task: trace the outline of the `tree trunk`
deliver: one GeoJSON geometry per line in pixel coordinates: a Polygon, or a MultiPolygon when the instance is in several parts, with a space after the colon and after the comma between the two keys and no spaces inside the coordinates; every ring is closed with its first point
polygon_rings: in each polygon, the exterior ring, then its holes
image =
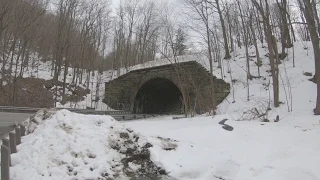
{"type": "Polygon", "coordinates": [[[216,5],[220,20],[222,29],[223,36],[225,49],[225,55],[224,59],[230,59],[231,57],[229,48],[228,44],[228,40],[226,30],[225,24],[222,13],[221,8],[220,10],[219,0],[216,0],[216,4],[218,5],[216,5]]]}
{"type": "Polygon", "coordinates": [[[278,55],[276,54],[275,47],[276,49],[275,44],[276,42],[274,37],[272,33],[272,29],[270,23],[270,15],[268,2],[269,1],[265,0],[265,10],[264,10],[263,6],[259,4],[256,0],[252,0],[253,3],[256,7],[260,13],[263,18],[263,23],[265,31],[265,35],[267,40],[269,54],[269,58],[273,82],[274,104],[275,107],[279,107],[280,103],[279,100],[279,74],[278,63],[276,62],[278,55]]]}
{"type": "Polygon", "coordinates": [[[283,60],[286,56],[285,48],[291,48],[293,44],[292,44],[290,35],[289,26],[287,18],[287,13],[288,15],[287,8],[287,1],[285,0],[281,0],[280,4],[278,0],[277,0],[277,4],[280,11],[280,21],[281,25],[280,27],[282,50],[280,55],[280,59],[283,60]]]}
{"type": "Polygon", "coordinates": [[[314,114],[316,115],[320,115],[320,52],[319,39],[318,32],[317,30],[315,17],[316,15],[313,10],[311,1],[309,0],[303,0],[303,3],[299,0],[300,9],[303,11],[306,19],[308,28],[310,33],[312,43],[314,51],[315,67],[315,75],[314,79],[317,84],[317,92],[316,107],[314,110],[314,114]]]}
{"type": "Polygon", "coordinates": [[[257,42],[255,31],[253,27],[253,17],[251,13],[250,18],[250,22],[249,24],[252,36],[252,40],[255,48],[256,54],[256,64],[258,68],[258,76],[261,77],[260,72],[260,67],[262,64],[260,63],[262,63],[260,59],[260,55],[258,47],[257,42]]]}

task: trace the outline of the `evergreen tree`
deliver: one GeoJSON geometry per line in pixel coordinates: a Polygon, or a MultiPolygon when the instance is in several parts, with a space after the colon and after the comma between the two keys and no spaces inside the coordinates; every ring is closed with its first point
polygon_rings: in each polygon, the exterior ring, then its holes
{"type": "Polygon", "coordinates": [[[181,29],[183,28],[179,28],[176,33],[175,46],[175,52],[174,52],[176,56],[179,56],[185,54],[186,44],[185,46],[187,36],[185,32],[181,29]]]}

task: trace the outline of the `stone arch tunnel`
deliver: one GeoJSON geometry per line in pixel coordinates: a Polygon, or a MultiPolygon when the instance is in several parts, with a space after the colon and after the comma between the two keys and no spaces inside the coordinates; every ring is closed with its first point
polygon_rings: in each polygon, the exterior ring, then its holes
{"type": "Polygon", "coordinates": [[[182,93],[178,87],[171,81],[167,79],[163,78],[153,78],[144,83],[139,89],[135,98],[133,112],[136,113],[143,114],[156,113],[181,112],[183,105],[183,98],[182,93]]]}
{"type": "Polygon", "coordinates": [[[106,83],[104,102],[113,109],[118,110],[131,111],[132,113],[153,114],[179,114],[184,112],[184,106],[194,110],[199,113],[202,113],[210,111],[205,105],[211,103],[212,105],[212,80],[215,92],[214,96],[217,102],[218,103],[222,102],[230,92],[230,85],[223,80],[215,77],[210,73],[201,65],[194,61],[189,61],[172,65],[172,64],[142,69],[131,71],[113,80],[106,83]],[[188,103],[186,106],[183,102],[186,98],[188,103]],[[179,71],[177,71],[177,67],[179,67],[179,71]]]}

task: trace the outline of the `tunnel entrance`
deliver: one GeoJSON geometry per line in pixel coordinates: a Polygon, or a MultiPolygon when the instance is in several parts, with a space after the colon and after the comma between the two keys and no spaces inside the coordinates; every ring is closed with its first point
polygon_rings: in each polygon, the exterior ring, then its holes
{"type": "Polygon", "coordinates": [[[181,92],[175,84],[169,80],[164,78],[156,78],[148,81],[143,84],[139,90],[135,98],[134,105],[134,113],[149,114],[155,113],[158,114],[166,114],[164,113],[173,114],[180,114],[184,112],[182,112],[183,102],[183,97],[181,92]]]}

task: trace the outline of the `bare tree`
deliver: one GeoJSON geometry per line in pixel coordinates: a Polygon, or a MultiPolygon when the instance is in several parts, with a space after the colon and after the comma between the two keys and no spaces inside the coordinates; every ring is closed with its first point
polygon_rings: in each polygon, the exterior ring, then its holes
{"type": "MultiPolygon", "coordinates": [[[[183,60],[184,56],[179,56],[184,48],[183,42],[186,37],[185,33],[182,33],[181,27],[178,26],[175,21],[168,16],[169,9],[165,9],[163,13],[162,20],[162,25],[163,25],[162,29],[163,35],[163,39],[159,39],[162,41],[161,45],[162,47],[165,43],[167,48],[165,52],[161,47],[158,46],[158,49],[162,56],[169,61],[174,68],[178,81],[179,88],[182,94],[182,102],[183,108],[182,106],[183,111],[187,117],[193,116],[195,112],[199,112],[202,108],[198,109],[192,109],[192,107],[202,107],[208,111],[215,110],[216,103],[211,101],[214,100],[215,96],[213,96],[213,99],[204,99],[201,94],[202,93],[199,88],[199,82],[195,81],[194,77],[191,76],[189,72],[187,72],[181,67],[179,63],[183,60]],[[195,96],[195,100],[190,102],[191,91],[194,91],[193,96],[195,96]],[[182,82],[189,82],[192,88],[192,89],[187,85],[182,82]],[[183,38],[181,38],[181,34],[185,34],[183,38]]],[[[213,90],[213,84],[211,84],[213,90]]]]}
{"type": "Polygon", "coordinates": [[[7,58],[6,47],[7,49],[7,44],[6,40],[10,40],[7,38],[6,39],[8,31],[6,31],[8,28],[12,19],[9,18],[12,17],[12,12],[14,8],[16,1],[9,1],[1,0],[0,3],[0,38],[2,43],[1,43],[0,47],[2,56],[1,55],[2,63],[1,74],[0,83],[0,87],[2,88],[5,75],[5,69],[7,58]]]}
{"type": "Polygon", "coordinates": [[[249,29],[247,24],[247,20],[244,19],[244,15],[242,11],[242,8],[239,1],[237,1],[238,6],[240,14],[241,21],[242,25],[243,35],[243,40],[245,45],[246,63],[247,81],[247,101],[250,101],[250,89],[249,80],[253,79],[252,78],[250,71],[250,60],[248,48],[249,44],[249,34],[248,29],[249,29]]]}
{"type": "Polygon", "coordinates": [[[142,11],[142,22],[138,25],[138,29],[139,33],[138,32],[139,41],[138,39],[139,48],[139,52],[138,57],[139,63],[143,63],[154,59],[154,50],[152,49],[153,45],[152,47],[153,42],[155,42],[157,37],[157,33],[160,27],[157,23],[156,18],[157,13],[156,10],[155,3],[153,2],[146,2],[146,4],[144,4],[144,8],[142,11]],[[151,48],[151,49],[148,48],[149,44],[151,48]]]}
{"type": "Polygon", "coordinates": [[[226,30],[225,21],[223,17],[223,14],[220,6],[220,2],[219,0],[209,1],[211,0],[204,0],[209,2],[208,3],[212,6],[212,8],[216,9],[219,16],[220,21],[221,25],[222,31],[224,42],[225,55],[224,59],[229,59],[231,58],[228,42],[227,34],[226,30]]]}
{"type": "Polygon", "coordinates": [[[114,31],[114,45],[112,54],[113,58],[113,66],[119,70],[120,67],[125,67],[128,71],[128,66],[130,66],[148,61],[154,60],[156,48],[155,45],[157,41],[158,33],[160,27],[158,22],[158,10],[156,7],[154,2],[150,1],[145,2],[141,3],[140,1],[134,0],[127,0],[125,5],[121,4],[120,5],[117,12],[117,15],[114,22],[115,26],[114,31]]]}
{"type": "Polygon", "coordinates": [[[212,46],[211,41],[212,43],[211,34],[211,26],[210,22],[212,21],[211,16],[212,12],[210,8],[210,4],[206,1],[200,0],[202,1],[190,0],[185,0],[186,5],[197,15],[196,19],[199,18],[203,24],[205,28],[204,39],[205,37],[208,53],[209,62],[210,68],[210,72],[213,73],[213,67],[212,46]]]}
{"type": "Polygon", "coordinates": [[[252,41],[255,48],[256,54],[256,60],[255,64],[257,65],[258,71],[258,77],[261,77],[260,72],[260,67],[262,66],[262,62],[260,58],[260,55],[258,46],[257,42],[257,38],[255,30],[253,23],[254,22],[253,15],[256,12],[253,10],[250,11],[250,16],[249,25],[252,36],[252,41]]]}
{"type": "Polygon", "coordinates": [[[315,13],[314,8],[315,10],[315,5],[314,0],[307,0],[301,1],[303,0],[298,0],[298,2],[300,6],[300,8],[303,13],[305,17],[310,34],[314,52],[315,66],[315,71],[314,82],[317,83],[317,94],[316,107],[314,110],[314,114],[316,115],[320,115],[320,46],[319,44],[320,42],[317,29],[317,24],[316,20],[318,17],[317,13],[315,13]]]}
{"type": "MultiPolygon", "coordinates": [[[[209,65],[210,72],[212,75],[213,71],[213,65],[212,38],[212,34],[213,32],[211,28],[212,26],[211,21],[213,20],[212,17],[212,3],[205,0],[198,1],[194,0],[185,0],[186,5],[195,13],[196,17],[191,17],[197,19],[199,18],[201,22],[204,27],[204,31],[203,36],[206,42],[208,53],[209,65]]],[[[211,85],[212,109],[215,110],[217,103],[216,105],[215,91],[214,86],[213,79],[211,79],[211,85]]]]}
{"type": "Polygon", "coordinates": [[[133,34],[134,28],[138,20],[138,15],[139,1],[137,0],[128,0],[130,1],[126,3],[124,9],[126,13],[125,15],[127,19],[128,23],[128,33],[126,45],[125,54],[125,66],[127,69],[128,65],[133,65],[134,59],[128,57],[133,55],[132,54],[131,50],[132,48],[132,44],[133,34]]]}
{"type": "Polygon", "coordinates": [[[225,10],[225,16],[227,20],[227,26],[226,26],[228,30],[229,34],[228,32],[230,47],[230,52],[234,51],[234,47],[233,32],[232,30],[234,26],[232,21],[231,18],[232,20],[231,16],[231,12],[230,12],[232,7],[232,3],[230,6],[227,2],[225,5],[226,12],[225,10]]]}
{"type": "Polygon", "coordinates": [[[280,0],[276,0],[278,6],[279,12],[280,28],[281,38],[282,50],[279,58],[283,60],[286,56],[285,48],[291,48],[293,45],[290,34],[289,27],[290,27],[288,21],[287,17],[288,13],[287,7],[287,0],[281,0],[281,2],[278,1],[280,0]]]}
{"type": "Polygon", "coordinates": [[[270,63],[272,77],[273,83],[273,90],[274,96],[273,98],[275,107],[279,107],[280,103],[279,100],[279,77],[278,58],[278,54],[274,51],[278,48],[274,46],[276,45],[275,37],[273,36],[272,29],[270,22],[270,12],[269,7],[268,0],[264,0],[264,7],[262,3],[263,2],[258,3],[256,0],[252,0],[253,5],[257,8],[260,13],[261,17],[262,16],[265,34],[265,36],[267,40],[269,55],[268,55],[270,63]]]}

